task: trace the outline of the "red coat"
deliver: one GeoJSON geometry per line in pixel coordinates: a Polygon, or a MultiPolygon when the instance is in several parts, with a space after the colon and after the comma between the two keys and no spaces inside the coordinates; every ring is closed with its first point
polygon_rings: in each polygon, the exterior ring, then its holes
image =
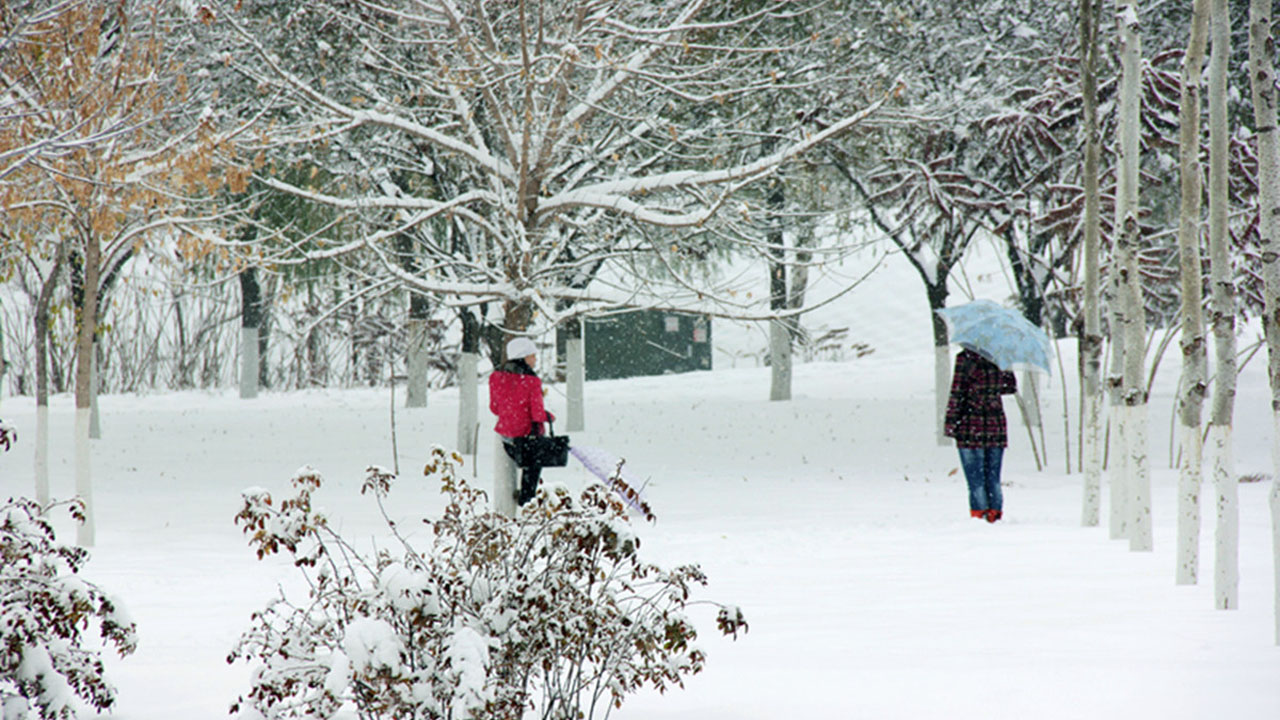
{"type": "Polygon", "coordinates": [[[542,435],[541,423],[555,419],[544,407],[541,381],[536,375],[513,371],[509,363],[489,376],[490,410],[499,417],[494,430],[503,437],[518,437],[533,434],[542,435]]]}

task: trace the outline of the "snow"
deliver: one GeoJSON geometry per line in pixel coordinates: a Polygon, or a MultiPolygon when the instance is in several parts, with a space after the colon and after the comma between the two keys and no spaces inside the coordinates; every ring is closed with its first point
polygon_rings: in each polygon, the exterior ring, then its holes
{"type": "MultiPolygon", "coordinates": [[[[352,669],[362,674],[374,674],[383,668],[399,673],[403,648],[395,629],[387,622],[378,618],[360,617],[348,623],[343,641],[343,649],[352,669]]],[[[341,661],[335,657],[335,666],[341,661]]],[[[332,679],[332,675],[326,680],[326,684],[332,679]]]]}
{"type": "Polygon", "coordinates": [[[421,608],[426,615],[437,615],[440,609],[427,575],[410,570],[399,563],[391,563],[380,572],[379,584],[391,599],[391,605],[399,611],[407,613],[415,607],[421,608]]]}
{"type": "MultiPolygon", "coordinates": [[[[872,355],[796,364],[792,402],[768,403],[769,371],[740,350],[764,342],[756,328],[716,322],[716,371],[586,383],[586,427],[573,440],[623,456],[658,520],[634,525],[643,559],[668,566],[698,562],[711,580],[696,596],[740,606],[751,628],[734,642],[717,636],[713,606],[694,609],[708,666],[681,690],[639,694],[613,715],[620,720],[776,720],[780,718],[1119,719],[1280,718],[1280,648],[1276,647],[1268,482],[1240,484],[1240,609],[1214,610],[1212,486],[1203,484],[1199,584],[1175,586],[1176,472],[1169,443],[1178,359],[1165,357],[1153,388],[1150,437],[1154,551],[1132,552],[1103,527],[1079,527],[1083,480],[1075,460],[1075,387],[1070,391],[1072,474],[1065,472],[1062,377],[1057,372],[1043,386],[1047,468],[1037,472],[1026,430],[1014,422],[1005,463],[1005,520],[994,525],[969,519],[955,450],[934,445],[933,355],[925,293],[905,261],[898,257],[855,293],[805,322],[850,327],[849,341],[872,345],[872,355]]],[[[234,520],[246,487],[283,497],[299,465],[310,465],[326,479],[314,495],[335,531],[378,543],[381,521],[375,502],[359,492],[369,464],[394,467],[385,388],[273,393],[242,401],[235,390],[100,398],[103,438],[92,445],[98,542],[82,576],[122,600],[138,624],[139,650],[127,659],[104,653],[109,679],[120,691],[112,719],[223,719],[232,700],[247,691],[251,667],[224,661],[249,619],[282,590],[298,599],[306,589],[286,558],[257,559],[234,520]]],[[[439,513],[443,496],[419,474],[433,445],[456,437],[457,391],[442,390],[422,409],[396,409],[400,475],[385,502],[399,530],[420,548],[428,545],[422,518],[439,513]]],[[[1263,356],[1244,367],[1236,402],[1236,475],[1270,474],[1271,422],[1263,356]]],[[[342,656],[321,659],[336,684],[355,669],[399,662],[397,642],[385,623],[368,619],[351,625],[342,656]]],[[[0,485],[7,494],[32,492],[35,409],[31,398],[4,397],[3,418],[20,431],[20,442],[0,457],[0,485]]],[[[61,394],[51,400],[51,472],[54,496],[66,498],[74,489],[73,398],[61,394]]],[[[483,636],[459,627],[451,650],[469,688],[488,648],[483,636]]],[[[461,472],[484,487],[494,444],[482,441],[461,472]]],[[[548,481],[579,489],[595,477],[572,460],[569,467],[544,471],[548,481]]],[[[411,595],[430,591],[402,568],[382,573],[381,582],[411,595]]],[[[980,293],[1002,281],[1000,273],[969,271],[980,293]]],[[[563,411],[562,387],[552,385],[548,406],[563,411]]],[[[1063,368],[1075,367],[1071,344],[1061,344],[1063,368]]],[[[73,538],[69,521],[58,520],[61,539],[73,538]]]]}
{"type": "Polygon", "coordinates": [[[491,698],[491,693],[486,691],[486,675],[489,657],[489,642],[473,628],[463,626],[457,628],[451,633],[446,651],[449,661],[451,672],[455,675],[458,689],[453,702],[453,717],[470,717],[473,710],[482,709],[491,698]]]}
{"type": "Polygon", "coordinates": [[[1022,39],[1029,39],[1037,37],[1040,35],[1039,31],[1023,23],[1019,23],[1012,29],[1012,34],[1016,37],[1022,39]]]}

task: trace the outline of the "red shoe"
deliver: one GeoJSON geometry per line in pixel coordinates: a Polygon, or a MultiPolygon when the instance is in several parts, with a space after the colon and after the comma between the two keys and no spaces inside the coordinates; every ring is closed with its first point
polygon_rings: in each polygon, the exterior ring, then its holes
{"type": "Polygon", "coordinates": [[[1002,511],[993,509],[986,511],[986,518],[989,523],[994,523],[1002,518],[1002,511]]]}
{"type": "Polygon", "coordinates": [[[982,510],[971,510],[970,513],[971,518],[981,518],[985,517],[988,511],[982,510]]]}

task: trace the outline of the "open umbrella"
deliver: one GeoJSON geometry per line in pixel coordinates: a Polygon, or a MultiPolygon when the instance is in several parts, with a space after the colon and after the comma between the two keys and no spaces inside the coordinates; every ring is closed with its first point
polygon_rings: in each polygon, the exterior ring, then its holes
{"type": "Polygon", "coordinates": [[[1030,369],[1051,373],[1049,338],[1045,332],[1028,321],[1019,313],[989,300],[981,299],[958,306],[936,310],[947,324],[951,341],[977,353],[995,364],[1003,370],[1030,369]]]}

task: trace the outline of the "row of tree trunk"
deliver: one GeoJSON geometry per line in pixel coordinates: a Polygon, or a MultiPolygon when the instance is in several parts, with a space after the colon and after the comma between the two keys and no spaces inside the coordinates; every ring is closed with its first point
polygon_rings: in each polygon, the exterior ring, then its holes
{"type": "MultiPolygon", "coordinates": [[[[1197,583],[1203,451],[1202,411],[1212,383],[1212,403],[1207,435],[1216,510],[1214,573],[1215,606],[1222,609],[1238,608],[1238,482],[1233,467],[1232,432],[1236,375],[1236,299],[1229,254],[1227,169],[1229,132],[1227,108],[1230,19],[1227,0],[1195,0],[1182,76],[1181,125],[1181,203],[1178,239],[1182,278],[1182,374],[1178,416],[1183,450],[1178,485],[1176,583],[1197,583]],[[1214,377],[1208,378],[1201,261],[1200,82],[1207,44],[1210,50],[1208,79],[1210,152],[1208,226],[1211,294],[1209,306],[1214,338],[1214,377]]],[[[1111,408],[1121,450],[1111,468],[1111,536],[1128,539],[1132,550],[1151,550],[1150,489],[1146,434],[1144,308],[1136,260],[1139,247],[1138,112],[1141,66],[1137,0],[1116,0],[1122,74],[1119,102],[1121,115],[1117,141],[1120,155],[1115,222],[1117,230],[1114,282],[1109,289],[1113,367],[1121,368],[1120,377],[1110,377],[1111,408]]],[[[1280,247],[1280,157],[1276,139],[1275,55],[1270,0],[1250,0],[1250,74],[1258,157],[1259,223],[1266,289],[1264,327],[1269,353],[1268,373],[1272,390],[1274,486],[1271,494],[1276,556],[1276,642],[1280,645],[1280,262],[1276,261],[1280,247]]],[[[1097,525],[1100,505],[1101,355],[1098,227],[1097,24],[1100,2],[1080,0],[1081,71],[1084,94],[1085,260],[1085,329],[1081,346],[1085,399],[1083,524],[1097,525]]]]}

